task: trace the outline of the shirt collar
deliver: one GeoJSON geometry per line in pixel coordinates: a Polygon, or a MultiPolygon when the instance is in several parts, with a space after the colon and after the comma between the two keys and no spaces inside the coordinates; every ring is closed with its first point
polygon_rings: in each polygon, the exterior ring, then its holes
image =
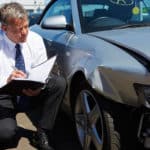
{"type": "MultiPolygon", "coordinates": [[[[9,39],[5,33],[3,31],[4,36],[4,40],[5,40],[7,44],[9,49],[12,51],[14,50],[16,43],[15,43],[9,39]]],[[[22,47],[22,44],[19,43],[21,47],[22,47]]]]}

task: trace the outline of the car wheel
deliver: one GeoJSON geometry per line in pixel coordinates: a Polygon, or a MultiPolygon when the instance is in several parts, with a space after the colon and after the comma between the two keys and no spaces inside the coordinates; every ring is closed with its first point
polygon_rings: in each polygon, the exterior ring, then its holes
{"type": "Polygon", "coordinates": [[[84,89],[81,88],[76,99],[75,105],[74,108],[74,112],[75,124],[78,137],[82,147],[83,147],[83,150],[120,150],[120,138],[118,132],[117,133],[114,129],[114,124],[113,119],[109,113],[103,110],[100,106],[91,90],[83,88],[84,89]]]}

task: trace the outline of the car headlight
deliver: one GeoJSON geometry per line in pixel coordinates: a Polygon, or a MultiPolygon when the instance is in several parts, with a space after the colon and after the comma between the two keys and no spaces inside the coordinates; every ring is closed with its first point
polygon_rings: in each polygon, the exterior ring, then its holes
{"type": "Polygon", "coordinates": [[[143,103],[144,101],[145,106],[149,108],[150,108],[150,85],[148,85],[136,84],[138,83],[134,84],[135,89],[138,96],[140,102],[143,103]]]}

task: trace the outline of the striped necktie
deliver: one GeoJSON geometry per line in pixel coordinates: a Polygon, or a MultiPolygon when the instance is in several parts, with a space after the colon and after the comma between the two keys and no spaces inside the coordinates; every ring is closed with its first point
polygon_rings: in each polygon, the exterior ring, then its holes
{"type": "Polygon", "coordinates": [[[22,70],[25,74],[26,72],[25,65],[23,56],[21,52],[21,48],[19,44],[16,44],[15,49],[16,47],[16,51],[15,62],[15,66],[18,70],[22,70]]]}

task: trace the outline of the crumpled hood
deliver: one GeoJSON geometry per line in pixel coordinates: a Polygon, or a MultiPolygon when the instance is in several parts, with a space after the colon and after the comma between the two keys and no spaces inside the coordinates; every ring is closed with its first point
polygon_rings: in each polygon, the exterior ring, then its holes
{"type": "Polygon", "coordinates": [[[150,27],[139,27],[137,28],[130,28],[114,30],[105,31],[90,33],[90,35],[95,36],[98,38],[101,38],[108,42],[112,43],[112,44],[120,46],[126,48],[131,51],[133,51],[137,53],[142,56],[148,60],[150,60],[150,27]]]}

